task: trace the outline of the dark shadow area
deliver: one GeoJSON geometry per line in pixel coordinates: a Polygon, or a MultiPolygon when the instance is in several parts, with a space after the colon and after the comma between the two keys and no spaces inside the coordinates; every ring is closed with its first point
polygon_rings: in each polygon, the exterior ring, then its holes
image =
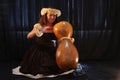
{"type": "MultiPolygon", "coordinates": [[[[120,77],[120,65],[118,61],[83,61],[79,64],[81,64],[83,69],[85,72],[85,74],[77,76],[74,76],[73,73],[67,75],[55,77],[56,78],[46,78],[38,79],[37,80],[114,80],[119,80],[120,79],[119,75],[120,77]]],[[[0,79],[3,80],[36,80],[34,79],[29,78],[24,76],[13,75],[12,73],[12,69],[19,65],[19,62],[0,62],[0,79]]]]}

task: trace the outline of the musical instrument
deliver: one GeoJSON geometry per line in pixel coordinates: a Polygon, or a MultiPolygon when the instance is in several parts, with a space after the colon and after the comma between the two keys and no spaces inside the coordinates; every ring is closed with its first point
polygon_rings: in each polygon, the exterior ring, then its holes
{"type": "Polygon", "coordinates": [[[77,66],[79,59],[78,51],[77,50],[74,44],[73,43],[73,38],[71,38],[73,34],[73,30],[72,26],[69,22],[65,21],[60,21],[60,22],[54,25],[53,30],[53,31],[55,35],[58,39],[58,43],[59,41],[56,53],[56,61],[58,66],[62,71],[66,71],[71,69],[75,69],[77,66]]]}

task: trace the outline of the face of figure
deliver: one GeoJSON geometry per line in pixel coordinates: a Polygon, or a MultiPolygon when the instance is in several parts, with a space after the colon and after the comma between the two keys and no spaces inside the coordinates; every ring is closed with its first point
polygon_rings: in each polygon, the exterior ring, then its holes
{"type": "Polygon", "coordinates": [[[48,23],[51,24],[56,20],[56,15],[52,14],[47,14],[48,23]]]}

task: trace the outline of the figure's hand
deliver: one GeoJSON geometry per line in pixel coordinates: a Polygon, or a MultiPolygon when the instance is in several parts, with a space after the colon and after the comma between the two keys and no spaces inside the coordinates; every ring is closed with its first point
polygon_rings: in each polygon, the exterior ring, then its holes
{"type": "Polygon", "coordinates": [[[53,27],[43,27],[42,30],[44,33],[51,32],[53,32],[53,27]]]}
{"type": "Polygon", "coordinates": [[[72,43],[76,42],[75,41],[75,39],[73,38],[71,38],[72,43]]]}
{"type": "Polygon", "coordinates": [[[75,40],[74,38],[67,37],[63,37],[60,39],[58,40],[60,41],[64,39],[68,39],[71,40],[72,44],[73,42],[74,44],[75,40]]]}

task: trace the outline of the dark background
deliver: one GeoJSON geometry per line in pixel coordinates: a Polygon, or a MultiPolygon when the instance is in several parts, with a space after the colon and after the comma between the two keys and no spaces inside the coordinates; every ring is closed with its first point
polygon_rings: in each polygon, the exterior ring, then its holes
{"type": "Polygon", "coordinates": [[[73,35],[75,39],[75,45],[78,50],[80,56],[80,60],[119,60],[120,58],[120,31],[120,1],[118,0],[0,0],[0,60],[3,61],[17,61],[21,60],[26,50],[33,44],[34,44],[34,39],[32,39],[28,40],[26,37],[27,33],[32,29],[34,24],[38,21],[38,19],[40,16],[40,10],[44,7],[50,7],[57,8],[61,10],[62,14],[59,18],[59,21],[64,20],[68,21],[73,25],[74,33],[73,35]]]}

